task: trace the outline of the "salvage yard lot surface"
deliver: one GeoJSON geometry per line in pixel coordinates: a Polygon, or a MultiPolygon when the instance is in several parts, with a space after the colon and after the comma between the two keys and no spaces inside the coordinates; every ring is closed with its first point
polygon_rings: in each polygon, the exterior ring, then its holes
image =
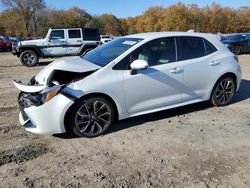
{"type": "Polygon", "coordinates": [[[243,76],[242,84],[232,103],[228,106],[219,108],[210,106],[206,102],[133,118],[118,122],[108,133],[101,137],[89,139],[83,138],[76,138],[70,135],[42,136],[26,132],[18,123],[18,108],[16,99],[18,92],[12,83],[12,79],[27,81],[40,70],[44,67],[44,65],[28,68],[21,65],[18,59],[10,54],[0,52],[0,59],[0,187],[250,187],[250,55],[242,55],[238,58],[242,68],[243,76]]]}

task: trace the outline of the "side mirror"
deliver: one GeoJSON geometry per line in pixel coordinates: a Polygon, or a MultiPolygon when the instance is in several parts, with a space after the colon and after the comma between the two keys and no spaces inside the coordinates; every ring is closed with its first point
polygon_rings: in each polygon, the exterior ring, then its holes
{"type": "Polygon", "coordinates": [[[148,65],[147,61],[143,60],[141,60],[137,59],[139,60],[135,60],[131,63],[130,68],[131,68],[130,73],[132,74],[136,74],[136,71],[141,69],[145,69],[149,66],[148,65]]]}

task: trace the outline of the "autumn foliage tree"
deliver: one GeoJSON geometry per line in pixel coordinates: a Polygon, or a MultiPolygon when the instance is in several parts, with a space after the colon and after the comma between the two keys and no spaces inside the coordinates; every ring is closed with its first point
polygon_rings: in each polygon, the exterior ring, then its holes
{"type": "Polygon", "coordinates": [[[63,10],[49,9],[43,0],[0,0],[6,8],[0,15],[0,32],[4,32],[9,35],[21,35],[25,36],[29,35],[36,36],[44,36],[49,28],[60,27],[90,27],[99,28],[101,34],[110,34],[116,36],[144,32],[169,31],[186,31],[192,29],[198,32],[225,33],[250,32],[250,8],[246,6],[236,9],[228,7],[223,7],[218,4],[214,4],[201,8],[194,4],[188,5],[181,3],[172,6],[166,7],[155,6],[148,9],[141,15],[135,17],[123,18],[120,19],[111,14],[93,15],[88,14],[86,10],[76,7],[71,8],[68,10],[63,10]]]}

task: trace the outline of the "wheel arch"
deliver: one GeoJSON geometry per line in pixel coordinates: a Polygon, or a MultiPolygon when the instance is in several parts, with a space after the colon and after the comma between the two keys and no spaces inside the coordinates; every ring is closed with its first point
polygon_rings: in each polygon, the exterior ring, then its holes
{"type": "Polygon", "coordinates": [[[23,53],[22,52],[30,50],[35,52],[38,56],[39,58],[39,56],[43,56],[44,55],[41,50],[36,47],[32,46],[27,46],[23,47],[20,47],[19,50],[19,54],[23,53]]]}
{"type": "Polygon", "coordinates": [[[83,55],[84,51],[88,50],[86,49],[91,49],[92,50],[98,46],[96,45],[92,44],[94,45],[87,45],[83,46],[80,50],[79,55],[83,55]]]}
{"type": "Polygon", "coordinates": [[[237,77],[235,73],[231,72],[227,72],[227,73],[222,74],[216,81],[213,86],[212,90],[211,90],[209,99],[211,99],[212,95],[217,83],[224,77],[229,76],[232,78],[233,78],[235,85],[235,90],[237,87],[237,77]]]}

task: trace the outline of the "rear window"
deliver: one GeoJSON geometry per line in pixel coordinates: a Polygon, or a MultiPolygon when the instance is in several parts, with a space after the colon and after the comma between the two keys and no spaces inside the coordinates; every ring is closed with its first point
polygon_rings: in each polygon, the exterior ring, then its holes
{"type": "Polygon", "coordinates": [[[81,34],[79,29],[74,29],[76,30],[68,30],[69,39],[70,38],[81,38],[81,34]]]}
{"type": "Polygon", "coordinates": [[[100,37],[99,30],[97,29],[88,28],[84,28],[83,31],[83,40],[89,41],[88,40],[100,41],[100,37]]]}

